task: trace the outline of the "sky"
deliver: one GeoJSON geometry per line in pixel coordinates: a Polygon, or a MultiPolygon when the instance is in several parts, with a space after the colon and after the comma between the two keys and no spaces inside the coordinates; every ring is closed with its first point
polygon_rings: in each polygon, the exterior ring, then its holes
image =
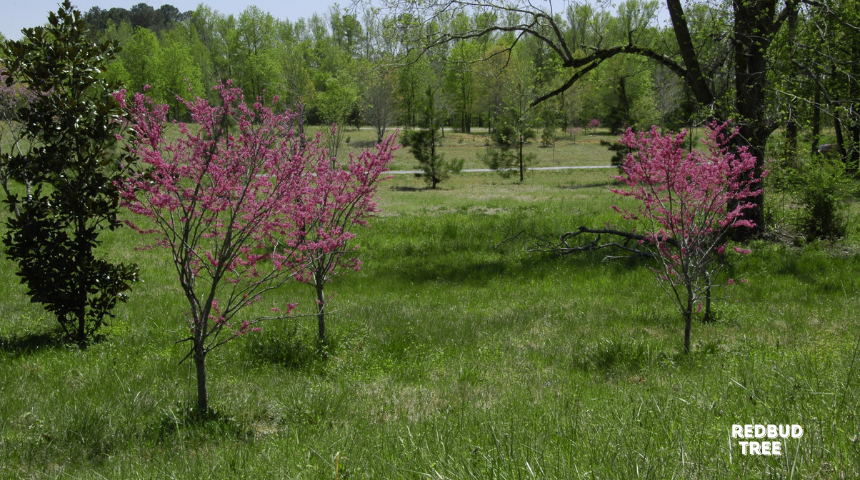
{"type": "MultiPolygon", "coordinates": [[[[294,21],[300,18],[310,18],[314,13],[325,14],[337,2],[342,8],[351,4],[351,0],[257,0],[253,2],[246,0],[208,0],[202,3],[225,15],[233,14],[237,16],[249,6],[254,5],[280,19],[287,19],[294,21]]],[[[6,39],[19,40],[22,36],[20,32],[23,28],[39,26],[47,22],[48,12],[57,10],[62,0],[0,0],[0,31],[6,39]]],[[[196,9],[201,0],[72,0],[72,4],[84,13],[94,6],[107,10],[114,7],[129,8],[139,3],[146,3],[156,9],[165,4],[170,4],[182,12],[196,9]]]]}

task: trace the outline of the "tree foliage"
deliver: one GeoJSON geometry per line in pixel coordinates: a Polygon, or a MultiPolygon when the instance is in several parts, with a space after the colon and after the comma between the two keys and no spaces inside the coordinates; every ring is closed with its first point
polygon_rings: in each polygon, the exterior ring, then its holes
{"type": "Polygon", "coordinates": [[[705,152],[694,150],[685,155],[683,145],[686,133],[662,136],[655,125],[649,132],[635,133],[629,128],[620,141],[637,153],[628,155],[623,167],[623,175],[616,178],[627,185],[627,189],[613,189],[616,193],[639,201],[638,213],[616,208],[627,219],[640,221],[645,240],[655,247],[660,266],[654,269],[655,275],[681,312],[685,322],[684,351],[689,354],[692,314],[703,299],[709,302],[713,282],[722,265],[716,258],[724,252],[728,229],[741,226],[752,227],[751,220],[743,218],[743,213],[754,206],[750,199],[759,193],[760,177],[754,174],[756,159],[742,146],[737,154],[728,152],[728,144],[737,131],[726,134],[727,124],[712,123],[708,129],[705,152]]]}
{"type": "MultiPolygon", "coordinates": [[[[207,100],[183,101],[199,129],[181,123],[176,141],[164,135],[168,109],[137,93],[128,107],[135,135],[129,144],[130,153],[141,159],[136,175],[119,184],[124,206],[155,223],[155,229],[138,231],[157,234],[156,244],[170,249],[178,278],[189,307],[189,336],[181,340],[192,344],[188,355],[196,364],[199,411],[209,411],[205,362],[207,355],[222,344],[255,329],[260,320],[286,317],[295,305],[286,302],[272,314],[239,318],[240,312],[261,299],[263,294],[312,269],[328,280],[337,270],[352,224],[360,224],[372,209],[371,193],[390,156],[391,144],[361,156],[342,174],[322,147],[320,135],[310,140],[295,134],[295,113],[276,114],[258,102],[247,106],[240,90],[225,84],[215,88],[221,97],[220,106],[210,105],[207,100]]],[[[124,101],[124,91],[116,95],[124,101]]]]}
{"type": "Polygon", "coordinates": [[[115,86],[104,80],[102,74],[116,47],[110,43],[92,44],[87,39],[87,28],[80,13],[66,0],[56,13],[50,13],[48,25],[25,30],[25,40],[5,43],[3,64],[7,87],[16,79],[34,94],[32,102],[19,109],[19,120],[25,124],[23,135],[32,146],[27,153],[20,151],[8,157],[6,166],[11,177],[26,181],[33,186],[26,196],[9,195],[7,200],[10,210],[18,215],[9,218],[4,242],[8,256],[18,262],[17,274],[26,285],[32,301],[43,304],[47,310],[55,314],[66,335],[83,346],[106,321],[118,301],[125,301],[131,283],[137,279],[137,265],[115,264],[97,255],[100,233],[106,229],[113,230],[121,225],[117,218],[120,197],[113,184],[125,175],[120,155],[114,147],[121,126],[119,105],[111,95],[115,86]]]}
{"type": "Polygon", "coordinates": [[[410,147],[411,152],[419,163],[425,181],[431,188],[435,188],[440,183],[449,177],[451,173],[459,173],[463,165],[463,160],[446,160],[442,154],[437,151],[440,142],[439,131],[441,120],[439,113],[436,107],[436,96],[432,88],[428,87],[425,94],[425,101],[422,118],[422,129],[406,133],[404,144],[410,147]]]}
{"type": "MultiPolygon", "coordinates": [[[[164,130],[167,123],[168,105],[153,105],[153,101],[138,93],[127,107],[134,134],[128,145],[130,153],[140,159],[136,174],[119,184],[124,206],[155,223],[155,229],[139,231],[158,235],[155,244],[171,250],[178,279],[189,307],[189,336],[182,340],[191,342],[189,355],[195,361],[198,384],[198,406],[203,413],[208,410],[205,358],[210,352],[226,342],[251,331],[260,318],[237,320],[239,312],[260,299],[262,294],[281,285],[297,272],[288,254],[273,248],[274,242],[291,238],[297,224],[311,224],[308,211],[296,202],[305,182],[304,171],[313,156],[319,154],[318,142],[300,142],[291,131],[291,115],[276,115],[260,104],[245,105],[240,90],[223,85],[216,88],[222,99],[220,107],[201,99],[184,103],[200,130],[181,124],[177,140],[169,140],[164,130]]],[[[287,303],[283,308],[285,316],[294,306],[287,303]]],[[[116,96],[123,102],[125,91],[116,96]]]]}
{"type": "Polygon", "coordinates": [[[377,208],[374,198],[379,182],[383,179],[396,147],[395,143],[396,136],[392,135],[383,142],[378,143],[374,151],[364,150],[357,157],[350,153],[348,161],[342,162],[325,152],[313,157],[306,173],[307,187],[300,193],[298,203],[312,209],[313,213],[306,217],[312,223],[296,225],[299,231],[295,240],[287,243],[294,251],[295,262],[302,269],[296,278],[314,287],[316,295],[318,326],[318,338],[324,341],[326,337],[326,307],[325,286],[335,277],[351,270],[358,271],[362,263],[356,258],[348,255],[350,241],[357,235],[353,232],[357,226],[369,226],[368,219],[376,214],[377,208]]]}

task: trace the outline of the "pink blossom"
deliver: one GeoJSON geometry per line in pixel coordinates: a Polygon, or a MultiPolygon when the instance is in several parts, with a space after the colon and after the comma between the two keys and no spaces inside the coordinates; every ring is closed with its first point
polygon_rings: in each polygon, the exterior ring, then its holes
{"type": "MultiPolygon", "coordinates": [[[[226,83],[215,88],[221,98],[220,105],[211,105],[204,99],[189,101],[176,97],[190,113],[197,130],[183,124],[173,124],[178,130],[175,141],[166,137],[168,106],[155,104],[140,92],[127,101],[124,90],[115,96],[127,109],[133,135],[127,141],[128,152],[138,160],[131,165],[137,173],[117,185],[124,207],[156,224],[153,230],[134,229],[159,236],[153,243],[171,250],[179,281],[190,307],[192,356],[201,371],[206,353],[249,330],[263,318],[244,319],[234,328],[230,322],[241,311],[293,277],[302,277],[317,252],[337,252],[355,235],[348,231],[352,223],[338,223],[337,219],[354,212],[366,216],[376,208],[366,192],[374,189],[391,156],[392,140],[350,162],[346,174],[327,155],[319,136],[309,139],[297,135],[292,129],[296,116],[288,111],[279,115],[260,103],[246,105],[241,90],[226,83]],[[342,175],[351,175],[359,181],[340,180],[342,175]]],[[[288,304],[286,312],[272,310],[279,317],[290,315],[296,304],[288,304]]],[[[197,401],[205,409],[206,398],[197,401]]]]}
{"type": "MultiPolygon", "coordinates": [[[[647,132],[635,132],[628,128],[620,141],[635,152],[628,155],[623,165],[623,175],[616,177],[628,187],[611,191],[638,201],[639,207],[636,213],[614,207],[627,220],[639,218],[645,229],[644,238],[654,245],[660,265],[655,271],[658,279],[669,284],[667,290],[686,319],[685,350],[688,346],[689,324],[693,306],[701,297],[710,295],[711,281],[722,265],[713,259],[724,252],[726,232],[731,228],[754,226],[753,222],[742,215],[754,205],[748,198],[761,194],[759,184],[762,177],[755,175],[756,159],[742,146],[735,152],[729,150],[729,141],[737,132],[727,133],[728,123],[718,124],[714,122],[708,125],[704,153],[696,149],[686,154],[683,146],[687,133],[661,135],[655,125],[647,132]]],[[[733,247],[737,253],[750,253],[748,249],[733,247]]]]}

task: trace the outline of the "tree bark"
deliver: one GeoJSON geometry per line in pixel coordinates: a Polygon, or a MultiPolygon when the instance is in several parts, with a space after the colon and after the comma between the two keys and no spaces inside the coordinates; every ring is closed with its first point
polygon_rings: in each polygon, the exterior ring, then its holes
{"type": "Polygon", "coordinates": [[[709,105],[714,104],[714,96],[702,72],[693,43],[684,11],[680,0],[666,0],[675,35],[686,72],[685,81],[690,88],[698,102],[703,105],[709,105]]]}
{"type": "Polygon", "coordinates": [[[324,341],[326,337],[325,324],[325,306],[324,287],[324,283],[318,281],[316,284],[318,315],[318,336],[319,340],[324,341]]]}
{"type": "Polygon", "coordinates": [[[195,338],[194,353],[193,355],[196,368],[197,377],[198,409],[201,415],[206,415],[208,412],[208,399],[206,374],[205,365],[205,350],[202,340],[198,342],[195,338]]]}
{"type": "Polygon", "coordinates": [[[689,355],[690,351],[690,338],[691,334],[692,314],[689,310],[684,313],[685,324],[684,339],[684,353],[689,355]]]}
{"type": "Polygon", "coordinates": [[[685,329],[684,334],[684,354],[690,354],[690,341],[692,321],[693,301],[693,293],[691,287],[687,286],[687,306],[684,312],[685,329]]]}
{"type": "Polygon", "coordinates": [[[820,88],[816,85],[814,88],[814,92],[812,122],[811,128],[812,130],[811,155],[817,154],[820,139],[821,115],[820,109],[821,101],[821,93],[820,88]]]}
{"type": "Polygon", "coordinates": [[[523,146],[524,140],[520,136],[519,145],[519,171],[520,183],[523,183],[524,179],[524,175],[523,152],[523,146]]]}
{"type": "MultiPolygon", "coordinates": [[[[733,0],[735,18],[733,31],[735,44],[735,105],[741,130],[735,138],[737,147],[745,146],[749,148],[749,153],[755,156],[757,160],[754,175],[760,177],[764,167],[766,142],[773,128],[765,124],[766,103],[764,93],[767,82],[767,51],[773,38],[776,0],[733,0]]],[[[763,194],[747,199],[755,205],[744,213],[744,218],[752,220],[756,227],[739,232],[735,236],[744,239],[765,232],[763,194]]]]}

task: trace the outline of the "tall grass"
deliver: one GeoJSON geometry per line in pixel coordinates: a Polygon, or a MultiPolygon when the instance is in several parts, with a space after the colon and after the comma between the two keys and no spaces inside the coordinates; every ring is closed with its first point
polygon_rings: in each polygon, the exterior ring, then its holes
{"type": "MultiPolygon", "coordinates": [[[[210,421],[197,421],[193,411],[195,386],[191,364],[179,364],[188,347],[173,343],[185,333],[185,310],[167,251],[134,251],[141,239],[126,228],[113,232],[104,246],[111,254],[140,262],[142,279],[102,340],[84,351],[57,343],[53,319],[28,301],[8,259],[0,262],[4,301],[0,305],[0,469],[1,478],[697,478],[856,478],[860,475],[858,373],[858,255],[816,242],[799,248],[757,242],[751,255],[732,259],[733,275],[748,277],[749,284],[722,290],[716,323],[694,325],[692,354],[682,354],[683,322],[643,261],[604,261],[601,253],[562,257],[526,252],[524,243],[500,242],[522,230],[549,237],[574,227],[618,223],[607,172],[531,172],[522,185],[487,174],[460,175],[433,192],[412,176],[399,176],[382,186],[380,201],[384,214],[359,233],[363,270],[334,280],[329,342],[318,345],[311,317],[265,325],[261,333],[229,343],[210,363],[210,395],[217,415],[210,421]],[[732,424],[802,424],[804,437],[786,441],[781,456],[745,456],[729,434],[732,424]]],[[[312,313],[312,294],[296,283],[276,293],[312,313]]]]}

